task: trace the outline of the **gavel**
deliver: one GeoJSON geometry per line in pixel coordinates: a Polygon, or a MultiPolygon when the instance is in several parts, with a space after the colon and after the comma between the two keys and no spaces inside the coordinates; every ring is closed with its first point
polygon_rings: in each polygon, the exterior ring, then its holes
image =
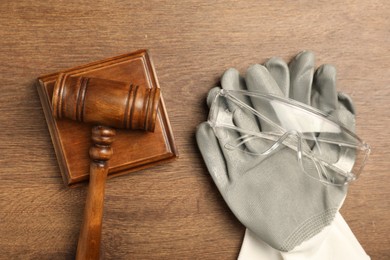
{"type": "Polygon", "coordinates": [[[92,145],[89,151],[90,161],[90,171],[89,184],[84,213],[84,218],[79,237],[76,256],[77,260],[92,259],[99,259],[100,246],[104,200],[105,185],[108,172],[108,162],[114,153],[111,147],[116,132],[114,128],[127,129],[137,129],[152,132],[154,131],[157,112],[160,100],[160,88],[149,88],[128,83],[96,78],[77,76],[72,77],[66,74],[60,74],[55,84],[52,100],[52,112],[54,117],[58,119],[65,118],[95,125],[92,129],[92,145]]]}

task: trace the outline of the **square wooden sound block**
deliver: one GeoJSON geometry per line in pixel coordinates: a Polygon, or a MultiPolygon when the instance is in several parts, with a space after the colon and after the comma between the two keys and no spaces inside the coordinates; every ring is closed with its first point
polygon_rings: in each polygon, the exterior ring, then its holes
{"type": "MultiPolygon", "coordinates": [[[[52,114],[52,98],[54,85],[59,73],[66,73],[72,76],[85,76],[127,82],[137,85],[142,85],[151,88],[159,88],[158,82],[151,58],[146,50],[141,50],[135,52],[80,66],[48,75],[42,76],[38,78],[39,83],[37,87],[52,140],[64,182],[70,186],[88,179],[90,159],[88,153],[91,142],[91,125],[65,119],[59,120],[55,119],[52,114]]],[[[176,158],[178,154],[162,96],[158,111],[154,133],[137,130],[118,130],[112,147],[115,152],[109,162],[109,177],[120,175],[152,166],[158,163],[176,158]]]]}

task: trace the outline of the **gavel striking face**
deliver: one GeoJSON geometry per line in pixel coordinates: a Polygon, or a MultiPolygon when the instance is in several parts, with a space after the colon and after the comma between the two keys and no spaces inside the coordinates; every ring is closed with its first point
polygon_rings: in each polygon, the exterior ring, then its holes
{"type": "Polygon", "coordinates": [[[113,128],[132,129],[139,129],[154,132],[155,122],[160,99],[160,89],[137,86],[127,83],[103,79],[83,77],[71,77],[65,74],[60,74],[54,88],[52,102],[53,114],[56,119],[65,118],[86,123],[92,123],[96,125],[92,130],[92,138],[93,144],[89,152],[91,160],[90,169],[90,180],[85,208],[83,225],[80,232],[77,250],[76,259],[99,259],[99,254],[105,185],[108,169],[108,161],[111,157],[113,152],[110,146],[114,140],[115,132],[113,128]]]}

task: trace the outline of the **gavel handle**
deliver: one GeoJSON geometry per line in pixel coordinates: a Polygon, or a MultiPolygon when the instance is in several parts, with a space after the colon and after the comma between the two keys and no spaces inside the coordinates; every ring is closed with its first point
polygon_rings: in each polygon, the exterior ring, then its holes
{"type": "Polygon", "coordinates": [[[92,139],[94,143],[90,150],[90,156],[92,160],[90,166],[90,176],[88,192],[85,206],[83,223],[80,232],[76,256],[76,260],[95,260],[99,259],[103,211],[104,205],[104,198],[105,186],[108,170],[108,161],[112,155],[112,151],[110,145],[116,132],[112,129],[107,127],[98,126],[93,128],[92,133],[92,139]]]}
{"type": "Polygon", "coordinates": [[[91,259],[99,259],[99,253],[101,237],[102,222],[104,203],[104,194],[108,168],[106,165],[102,166],[95,163],[91,163],[90,168],[90,179],[87,197],[85,206],[83,223],[80,232],[76,257],[77,260],[91,259]]]}

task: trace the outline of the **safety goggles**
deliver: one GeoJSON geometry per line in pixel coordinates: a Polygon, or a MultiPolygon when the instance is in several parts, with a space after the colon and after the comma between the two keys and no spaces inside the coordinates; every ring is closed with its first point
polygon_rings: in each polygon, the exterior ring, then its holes
{"type": "Polygon", "coordinates": [[[223,138],[227,136],[219,136],[218,128],[229,135],[228,142],[224,144],[225,148],[230,150],[237,149],[251,156],[267,157],[272,155],[281,149],[287,149],[296,154],[297,161],[303,173],[326,184],[337,185],[345,185],[358,178],[365,164],[370,153],[370,147],[357,136],[340,123],[338,119],[321,111],[297,101],[269,94],[264,94],[256,92],[226,90],[222,89],[217,94],[212,103],[208,120],[218,138],[223,138]]]}

